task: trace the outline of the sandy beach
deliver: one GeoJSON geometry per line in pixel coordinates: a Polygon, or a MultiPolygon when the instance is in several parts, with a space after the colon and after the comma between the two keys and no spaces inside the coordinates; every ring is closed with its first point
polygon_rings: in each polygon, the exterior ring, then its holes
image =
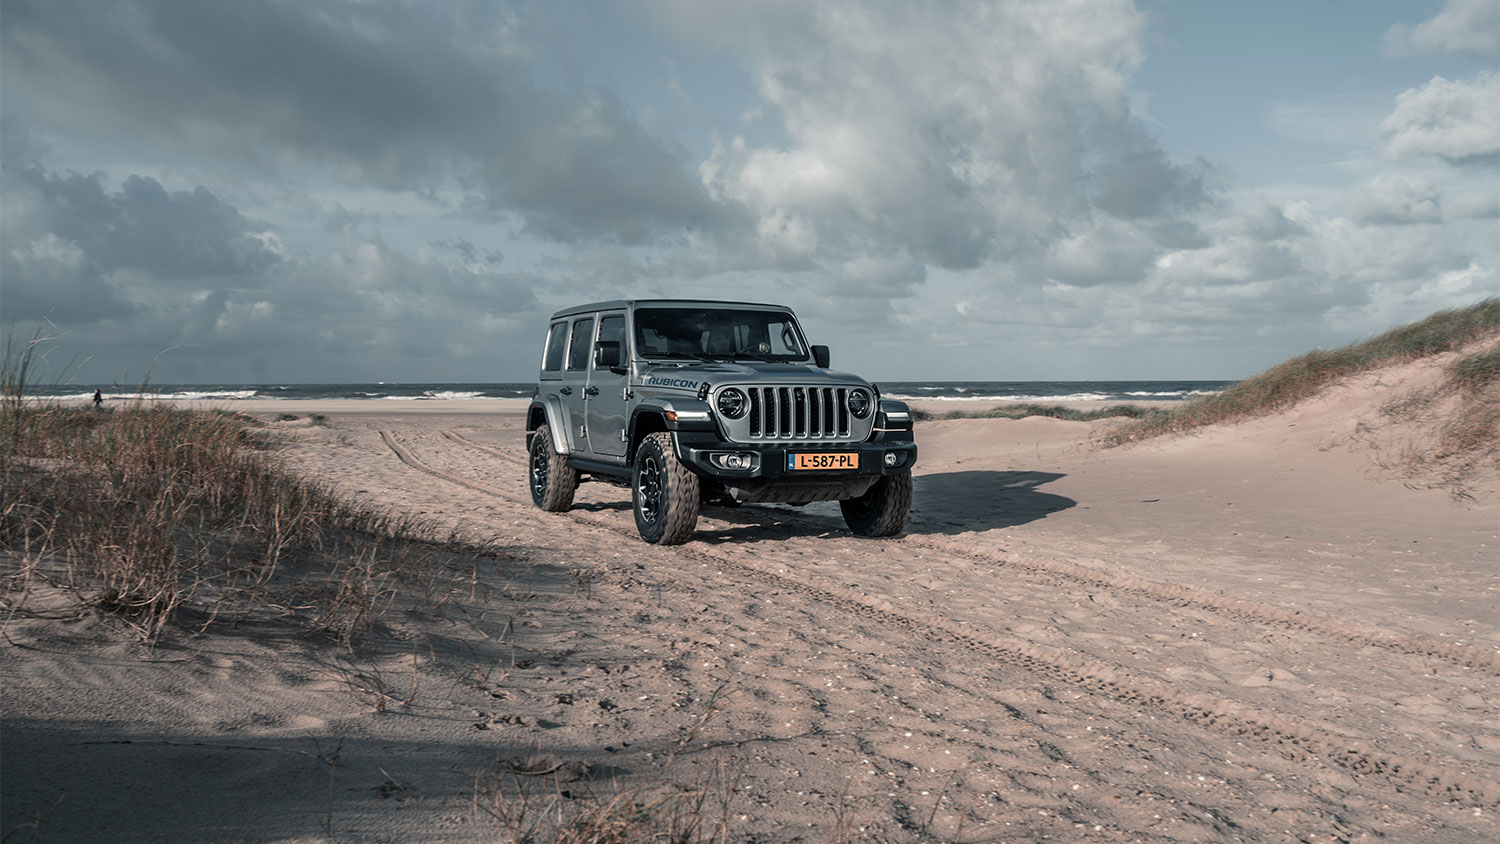
{"type": "MultiPolygon", "coordinates": [[[[1092,445],[1099,424],[1042,419],[940,419],[919,423],[914,513],[905,534],[887,541],[852,537],[834,505],[706,507],[693,543],[667,549],[637,539],[626,488],[585,482],[569,513],[536,510],[525,487],[524,400],[232,402],[286,433],[289,464],[362,503],[423,516],[461,536],[503,547],[499,560],[453,557],[439,595],[394,594],[375,638],[342,653],[283,632],[240,627],[174,635],[149,652],[95,618],[11,617],[4,628],[4,815],[17,840],[506,841],[504,813],[526,791],[533,812],[569,810],[626,790],[700,789],[704,814],[737,841],[1335,841],[1470,842],[1500,839],[1500,649],[1496,498],[1465,501],[1392,475],[1367,424],[1391,389],[1429,376],[1434,361],[1356,378],[1316,401],[1248,423],[1108,450],[1092,445]]],[[[922,405],[941,417],[959,403],[922,405]]]]}

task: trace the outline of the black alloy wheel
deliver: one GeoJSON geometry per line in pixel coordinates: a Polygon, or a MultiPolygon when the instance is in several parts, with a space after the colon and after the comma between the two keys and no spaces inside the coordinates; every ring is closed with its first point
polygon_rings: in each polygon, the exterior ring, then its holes
{"type": "Polygon", "coordinates": [[[912,477],[909,470],[893,475],[882,477],[861,496],[840,501],[840,507],[846,523],[850,530],[857,535],[875,537],[893,536],[903,529],[909,516],[913,488],[912,477]]]}
{"type": "Polygon", "coordinates": [[[696,527],[700,504],[700,479],[676,458],[670,434],[660,431],[645,437],[637,449],[632,484],[632,499],[636,525],[642,538],[651,544],[672,545],[681,544],[691,538],[696,527]]]}
{"type": "Polygon", "coordinates": [[[528,465],[528,483],[534,503],[543,510],[557,512],[566,510],[571,506],[579,479],[579,471],[567,465],[565,456],[557,453],[553,446],[549,426],[543,425],[538,427],[532,436],[528,465]]]}

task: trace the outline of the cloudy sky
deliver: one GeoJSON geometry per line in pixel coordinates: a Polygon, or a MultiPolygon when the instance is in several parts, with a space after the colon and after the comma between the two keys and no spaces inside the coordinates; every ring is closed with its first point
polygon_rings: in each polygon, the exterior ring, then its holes
{"type": "Polygon", "coordinates": [[[1238,378],[1314,346],[1341,343],[1500,291],[1500,10],[1495,0],[1214,3],[1191,0],[1010,0],[1003,2],[660,0],[532,2],[394,0],[231,2],[5,0],[0,26],[0,324],[24,334],[48,319],[50,379],[133,383],[160,353],[154,382],[524,381],[533,377],[547,314],[569,304],[619,297],[702,296],[791,304],[838,364],[875,378],[896,380],[1238,378]]]}

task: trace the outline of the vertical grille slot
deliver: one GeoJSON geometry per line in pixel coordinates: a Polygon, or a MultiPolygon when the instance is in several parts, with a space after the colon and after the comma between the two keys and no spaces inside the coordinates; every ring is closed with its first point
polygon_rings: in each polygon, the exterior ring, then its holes
{"type": "Polygon", "coordinates": [[[764,389],[762,393],[762,436],[770,438],[776,436],[778,413],[776,402],[776,393],[774,389],[764,389]]]}

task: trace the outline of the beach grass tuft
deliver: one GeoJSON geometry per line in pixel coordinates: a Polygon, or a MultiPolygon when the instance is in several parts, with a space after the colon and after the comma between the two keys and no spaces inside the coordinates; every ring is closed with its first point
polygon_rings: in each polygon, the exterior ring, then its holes
{"type": "Polygon", "coordinates": [[[1456,396],[1457,406],[1448,412],[1439,427],[1436,445],[1428,449],[1409,449],[1406,458],[1406,475],[1431,477],[1461,498],[1472,498],[1470,480],[1486,465],[1493,471],[1500,471],[1500,345],[1459,359],[1448,367],[1445,382],[1437,391],[1456,396]]]}
{"type": "Polygon", "coordinates": [[[66,589],[88,606],[126,620],[151,642],[175,619],[208,622],[224,612],[274,611],[299,616],[311,627],[346,643],[369,628],[396,581],[417,575],[424,550],[440,549],[421,540],[439,538],[433,525],[348,504],[326,488],[288,472],[275,452],[276,441],[261,422],[235,412],[183,410],[138,399],[107,410],[45,402],[26,396],[35,340],[6,356],[0,408],[0,550],[3,554],[5,604],[19,610],[28,591],[43,582],[66,589]]]}
{"type": "Polygon", "coordinates": [[[1466,394],[1478,394],[1500,381],[1500,346],[1467,356],[1453,363],[1449,368],[1449,380],[1454,388],[1466,394]]]}
{"type": "Polygon", "coordinates": [[[648,844],[662,841],[677,844],[707,844],[731,839],[731,804],[738,789],[737,777],[729,774],[722,759],[690,783],[665,783],[655,788],[608,789],[608,771],[594,771],[590,765],[562,760],[552,754],[537,754],[523,758],[502,759],[497,767],[480,770],[475,775],[475,808],[495,822],[500,841],[542,844],[648,844]]]}
{"type": "MultiPolygon", "coordinates": [[[[1236,422],[1278,412],[1319,393],[1342,378],[1381,367],[1454,350],[1490,334],[1500,332],[1500,298],[1489,298],[1465,308],[1441,311],[1421,321],[1404,325],[1369,339],[1331,350],[1318,349],[1287,361],[1214,394],[1198,397],[1171,409],[1154,411],[1106,432],[1101,439],[1105,445],[1120,445],[1168,434],[1181,433],[1211,425],[1236,422]]],[[[1466,364],[1463,377],[1481,380],[1498,366],[1492,354],[1466,364]]]]}

